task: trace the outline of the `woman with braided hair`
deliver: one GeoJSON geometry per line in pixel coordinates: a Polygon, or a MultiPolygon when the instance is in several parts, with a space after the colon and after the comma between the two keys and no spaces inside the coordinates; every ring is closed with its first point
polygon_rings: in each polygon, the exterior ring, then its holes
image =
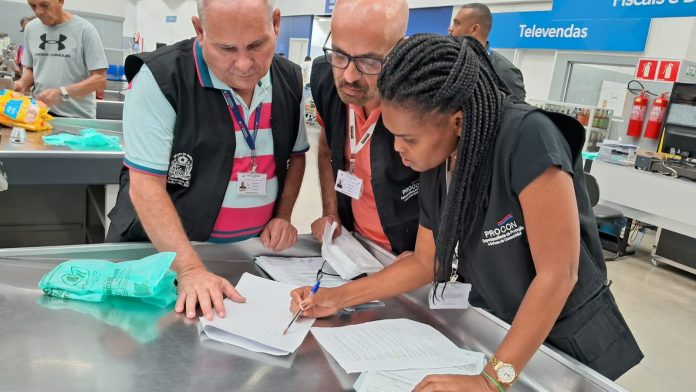
{"type": "Polygon", "coordinates": [[[503,391],[510,387],[541,344],[546,343],[614,380],[639,362],[643,356],[611,294],[599,238],[586,189],[580,154],[584,141],[584,128],[575,120],[567,116],[539,111],[510,97],[508,89],[493,70],[484,48],[475,39],[416,34],[396,47],[385,64],[379,81],[384,123],[395,137],[395,148],[406,165],[421,173],[420,223],[415,252],[374,275],[334,289],[323,289],[310,298],[308,287],[293,291],[291,309],[303,308],[305,317],[325,317],[344,307],[401,294],[434,281],[435,292],[446,300],[448,292],[465,282],[471,283],[470,304],[486,309],[512,326],[480,376],[439,375],[426,377],[415,389],[421,391],[503,391]]]}

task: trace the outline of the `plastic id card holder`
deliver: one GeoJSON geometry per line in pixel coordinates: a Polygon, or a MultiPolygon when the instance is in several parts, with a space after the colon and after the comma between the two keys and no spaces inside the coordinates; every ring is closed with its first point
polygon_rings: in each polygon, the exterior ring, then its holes
{"type": "Polygon", "coordinates": [[[237,189],[239,194],[247,196],[265,196],[266,194],[267,174],[263,173],[255,173],[248,172],[238,174],[237,189]]]}
{"type": "Polygon", "coordinates": [[[454,282],[449,282],[446,285],[442,283],[437,286],[437,295],[434,295],[435,287],[431,288],[428,302],[431,309],[466,309],[470,306],[468,300],[472,285],[468,283],[454,282]]]}
{"type": "Polygon", "coordinates": [[[363,180],[354,175],[342,170],[338,170],[335,188],[336,191],[357,200],[361,198],[363,191],[363,180]]]}

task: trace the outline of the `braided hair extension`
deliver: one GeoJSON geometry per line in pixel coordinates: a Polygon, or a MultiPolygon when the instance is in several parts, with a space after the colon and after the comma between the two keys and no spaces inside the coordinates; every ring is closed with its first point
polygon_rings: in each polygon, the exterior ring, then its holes
{"type": "Polygon", "coordinates": [[[411,37],[394,49],[384,66],[378,85],[383,102],[393,103],[419,114],[425,115],[431,113],[451,114],[461,110],[463,114],[462,131],[453,165],[452,179],[441,217],[436,246],[437,260],[434,273],[434,285],[448,281],[452,272],[452,259],[457,257],[461,266],[467,260],[464,246],[459,247],[459,254],[454,254],[458,243],[466,244],[487,206],[493,169],[493,158],[504,102],[510,91],[493,69],[485,49],[478,41],[470,37],[455,38],[429,34],[419,34],[411,37]]]}

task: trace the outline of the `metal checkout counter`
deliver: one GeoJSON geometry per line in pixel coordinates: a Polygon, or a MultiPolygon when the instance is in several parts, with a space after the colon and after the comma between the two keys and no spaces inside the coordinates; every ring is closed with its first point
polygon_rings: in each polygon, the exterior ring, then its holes
{"type": "Polygon", "coordinates": [[[23,144],[15,144],[10,140],[11,128],[0,128],[0,158],[7,176],[9,189],[0,193],[0,248],[12,246],[43,246],[47,245],[97,243],[103,242],[105,229],[108,225],[106,214],[113,206],[118,188],[119,177],[124,152],[86,151],[76,151],[67,147],[45,145],[41,137],[50,134],[69,133],[78,134],[81,129],[94,128],[104,134],[122,137],[122,121],[58,118],[52,121],[54,130],[50,132],[26,132],[27,138],[23,144]]]}
{"type": "MultiPolygon", "coordinates": [[[[149,244],[130,243],[0,250],[0,391],[85,390],[122,391],[350,391],[359,374],[348,375],[320,346],[310,333],[297,351],[285,358],[255,353],[230,345],[209,340],[199,332],[196,321],[189,321],[169,310],[131,303],[128,308],[107,303],[68,301],[43,296],[37,285],[41,277],[61,262],[74,258],[105,259],[116,261],[138,259],[156,252],[149,244]]],[[[509,326],[486,312],[475,308],[464,310],[430,310],[427,305],[427,287],[384,302],[386,307],[353,312],[344,312],[331,318],[316,320],[315,327],[340,326],[390,318],[407,318],[432,325],[459,346],[491,354],[502,340],[509,326]]],[[[623,391],[625,390],[577,361],[543,346],[535,355],[511,391],[623,391]]],[[[256,238],[241,243],[224,245],[196,244],[196,250],[211,271],[235,283],[246,272],[263,275],[253,262],[255,256],[269,254],[256,238]]],[[[308,236],[301,236],[296,246],[280,255],[285,256],[319,256],[320,245],[308,236]]],[[[386,266],[394,257],[366,242],[369,250],[386,266]]]]}

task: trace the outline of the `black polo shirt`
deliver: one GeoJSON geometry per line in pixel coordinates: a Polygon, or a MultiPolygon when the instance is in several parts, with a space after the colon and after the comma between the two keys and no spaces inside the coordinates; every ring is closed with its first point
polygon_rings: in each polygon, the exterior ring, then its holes
{"type": "MultiPolygon", "coordinates": [[[[495,148],[495,160],[488,208],[475,230],[477,234],[464,246],[460,243],[460,251],[465,252],[474,265],[460,266],[460,280],[472,283],[473,287],[470,298],[472,304],[489,310],[507,322],[511,322],[535,274],[535,270],[525,228],[524,217],[519,198],[522,191],[550,167],[555,166],[571,175],[575,189],[581,229],[581,258],[578,287],[590,284],[599,289],[606,279],[606,270],[592,210],[586,191],[583,171],[579,159],[575,158],[567,141],[552,120],[544,112],[532,111],[519,120],[519,129],[502,129],[495,148]]],[[[437,235],[446,195],[445,167],[443,165],[422,174],[421,179],[420,210],[420,224],[437,235]]],[[[586,295],[572,295],[563,312],[569,311],[587,300],[586,295]]],[[[507,110],[506,116],[521,115],[507,110]]],[[[503,123],[511,121],[504,118],[503,123]]]]}
{"type": "MultiPolygon", "coordinates": [[[[527,236],[523,212],[519,200],[520,193],[550,167],[555,166],[572,176],[579,214],[580,238],[580,256],[577,282],[548,337],[546,342],[610,378],[615,379],[639,362],[643,356],[608,287],[606,270],[596,225],[586,190],[581,155],[585,135],[584,128],[575,120],[567,116],[542,112],[524,104],[507,104],[503,113],[500,134],[495,148],[493,174],[488,206],[477,223],[469,220],[464,224],[475,225],[475,235],[459,248],[460,263],[459,270],[460,280],[472,284],[470,299],[472,305],[486,309],[508,323],[512,322],[530,285],[536,274],[527,236]]],[[[429,229],[437,236],[441,210],[446,197],[444,166],[421,174],[420,224],[429,229]]],[[[547,216],[550,222],[557,217],[547,216]]]]}

